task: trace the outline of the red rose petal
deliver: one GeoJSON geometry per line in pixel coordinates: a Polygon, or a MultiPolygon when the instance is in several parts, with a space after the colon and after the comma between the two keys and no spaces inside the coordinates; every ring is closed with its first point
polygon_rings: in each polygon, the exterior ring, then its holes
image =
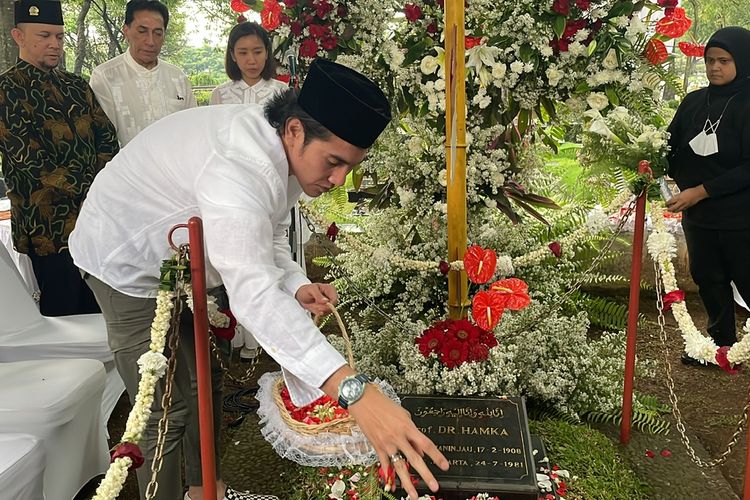
{"type": "Polygon", "coordinates": [[[720,368],[726,372],[731,375],[737,374],[740,370],[741,365],[736,365],[736,369],[729,361],[727,357],[728,352],[730,348],[729,346],[723,346],[718,348],[715,358],[720,368]]]}

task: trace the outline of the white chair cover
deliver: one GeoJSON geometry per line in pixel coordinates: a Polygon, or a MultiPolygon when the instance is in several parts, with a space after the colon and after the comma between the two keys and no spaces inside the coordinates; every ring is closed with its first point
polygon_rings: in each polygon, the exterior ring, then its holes
{"type": "MultiPolygon", "coordinates": [[[[71,500],[82,486],[95,476],[106,471],[109,460],[107,441],[101,419],[101,399],[105,381],[105,372],[101,362],[89,359],[58,359],[41,361],[24,361],[13,363],[0,363],[0,433],[21,433],[32,434],[42,443],[46,459],[46,469],[44,473],[44,499],[49,500],[71,500]]],[[[35,475],[37,471],[26,471],[30,475],[35,475]]],[[[0,490],[0,498],[5,493],[0,490]]]]}
{"type": "Polygon", "coordinates": [[[16,500],[39,500],[43,498],[43,476],[45,468],[45,458],[42,446],[36,438],[27,434],[0,434],[0,498],[4,498],[16,500]]]}
{"type": "Polygon", "coordinates": [[[108,345],[106,327],[102,314],[77,315],[61,317],[50,317],[42,316],[33,300],[26,291],[23,282],[4,248],[0,247],[0,330],[0,363],[30,360],[68,358],[84,358],[95,359],[104,363],[107,374],[107,382],[101,404],[102,408],[103,422],[105,426],[114,407],[126,388],[115,368],[112,353],[108,345]]]}
{"type": "MultiPolygon", "coordinates": [[[[4,246],[21,276],[24,282],[25,287],[30,295],[38,294],[39,288],[33,271],[33,267],[30,260],[27,255],[16,252],[13,246],[12,237],[12,232],[10,219],[0,221],[0,245],[4,246]]],[[[0,210],[4,210],[1,205],[0,210]]]]}

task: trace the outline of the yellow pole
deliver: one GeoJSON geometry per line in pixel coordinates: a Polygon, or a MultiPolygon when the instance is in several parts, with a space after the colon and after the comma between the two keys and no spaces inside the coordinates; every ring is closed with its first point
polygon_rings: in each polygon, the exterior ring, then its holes
{"type": "MultiPolygon", "coordinates": [[[[446,153],[448,224],[448,262],[462,260],[467,244],[466,167],[465,89],[464,0],[445,0],[445,57],[446,97],[446,153]]],[[[454,319],[465,317],[469,307],[467,277],[464,271],[450,271],[448,277],[449,296],[448,305],[449,316],[454,319]]]]}

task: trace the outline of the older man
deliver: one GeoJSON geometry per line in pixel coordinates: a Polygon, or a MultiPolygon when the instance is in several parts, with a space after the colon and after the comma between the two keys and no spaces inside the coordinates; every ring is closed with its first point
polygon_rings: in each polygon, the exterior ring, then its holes
{"type": "Polygon", "coordinates": [[[2,169],[11,203],[11,217],[14,246],[18,252],[29,255],[41,293],[40,306],[42,314],[52,316],[98,312],[96,301],[81,277],[67,250],[68,237],[74,227],[82,203],[95,176],[119,150],[115,131],[87,83],[76,75],[57,69],[62,53],[64,28],[60,1],[22,0],[15,2],[15,26],[10,33],[19,47],[19,61],[0,77],[0,154],[2,158],[2,169]]]}
{"type": "Polygon", "coordinates": [[[128,50],[95,68],[91,75],[90,84],[107,115],[115,125],[121,146],[125,145],[142,130],[152,123],[174,112],[197,106],[190,82],[183,71],[159,58],[164,41],[169,20],[169,13],[166,5],[156,0],[132,0],[127,3],[123,33],[128,42],[128,50]]]}

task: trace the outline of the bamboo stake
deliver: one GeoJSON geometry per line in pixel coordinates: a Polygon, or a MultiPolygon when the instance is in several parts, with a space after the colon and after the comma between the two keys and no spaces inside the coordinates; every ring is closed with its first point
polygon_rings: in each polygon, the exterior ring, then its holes
{"type": "MultiPolygon", "coordinates": [[[[465,92],[464,0],[445,0],[445,63],[446,93],[446,156],[448,223],[448,262],[462,260],[467,244],[466,165],[465,92]]],[[[449,316],[454,319],[465,317],[469,307],[467,279],[465,271],[450,271],[448,275],[448,285],[449,291],[448,306],[449,316]]]]}

